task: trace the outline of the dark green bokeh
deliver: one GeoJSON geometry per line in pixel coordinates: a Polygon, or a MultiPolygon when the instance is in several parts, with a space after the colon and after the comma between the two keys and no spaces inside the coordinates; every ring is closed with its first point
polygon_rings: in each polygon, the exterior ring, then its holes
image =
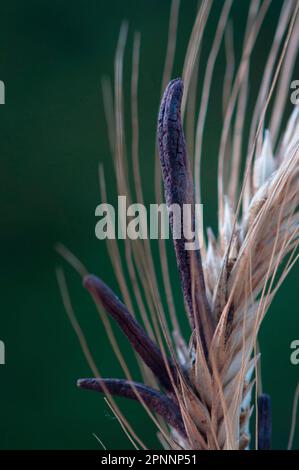
{"type": "MultiPolygon", "coordinates": [[[[129,448],[130,444],[101,396],[75,389],[77,377],[90,376],[90,371],[63,308],[55,276],[55,267],[63,263],[54,251],[54,244],[61,240],[92,270],[118,290],[104,242],[97,241],[94,234],[95,219],[94,210],[99,200],[97,172],[99,161],[104,161],[111,201],[116,196],[100,89],[101,76],[113,74],[114,54],[120,25],[123,19],[130,21],[125,73],[126,91],[129,85],[133,33],[137,30],[142,32],[140,92],[140,151],[147,201],[153,201],[153,157],[157,108],[159,103],[160,83],[166,46],[170,2],[160,0],[140,1],[27,0],[0,3],[0,78],[6,84],[6,104],[0,107],[0,135],[2,204],[1,225],[1,301],[0,335],[6,346],[6,366],[0,366],[0,449],[69,449],[100,448],[92,433],[97,433],[109,449],[129,448]]],[[[261,336],[261,347],[263,355],[263,386],[273,397],[274,431],[273,445],[277,448],[285,448],[290,427],[292,397],[298,378],[299,367],[290,365],[290,342],[298,337],[298,265],[281,289],[264,324],[261,336]]],[[[113,376],[121,373],[94,307],[80,284],[80,278],[65,266],[74,307],[103,375],[113,376]]],[[[216,196],[214,191],[217,149],[221,122],[220,105],[224,61],[222,57],[217,64],[215,90],[210,102],[204,152],[204,212],[209,224],[215,224],[216,196]]],[[[281,2],[275,1],[267,16],[259,47],[253,57],[252,91],[258,86],[269,49],[281,2]]],[[[197,1],[182,1],[174,76],[180,74],[188,38],[194,18],[197,1]]],[[[123,409],[149,447],[158,447],[154,428],[147,416],[137,404],[120,401],[123,409]]],[[[248,2],[238,2],[234,10],[236,50],[238,56],[248,2]]],[[[205,38],[201,67],[205,63],[215,28],[215,17],[223,2],[217,0],[205,38]]],[[[136,378],[138,373],[130,351],[120,334],[116,336],[136,378]]],[[[299,448],[298,431],[294,446],[299,448]]],[[[182,301],[176,288],[177,302],[182,301]]],[[[130,118],[128,106],[125,117],[130,118]]]]}

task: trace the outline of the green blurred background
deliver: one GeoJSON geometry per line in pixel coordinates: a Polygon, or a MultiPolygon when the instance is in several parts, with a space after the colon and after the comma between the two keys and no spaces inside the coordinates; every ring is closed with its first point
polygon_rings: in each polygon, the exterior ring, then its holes
{"type": "MultiPolygon", "coordinates": [[[[109,449],[125,449],[131,447],[101,395],[75,389],[75,379],[91,374],[63,307],[55,276],[55,267],[64,265],[75,311],[86,334],[93,353],[104,377],[122,375],[96,312],[77,275],[55,253],[54,246],[57,241],[65,243],[83,262],[119,292],[104,242],[96,241],[94,209],[100,201],[97,174],[99,161],[104,162],[111,202],[115,201],[116,194],[100,87],[102,75],[113,75],[114,54],[120,26],[123,18],[129,21],[129,33],[125,59],[125,90],[129,88],[132,43],[134,31],[141,31],[140,120],[140,152],[147,200],[153,202],[153,156],[156,121],[167,35],[170,1],[76,0],[51,0],[0,1],[0,78],[6,84],[6,104],[0,107],[1,201],[1,293],[0,337],[6,344],[6,366],[0,366],[0,449],[99,449],[99,444],[91,433],[97,433],[109,449]]],[[[264,389],[273,396],[273,446],[285,449],[290,428],[292,399],[298,376],[299,368],[290,364],[290,342],[298,337],[298,290],[299,270],[297,265],[281,289],[264,323],[261,338],[264,389]]],[[[216,214],[215,173],[221,116],[220,107],[224,61],[223,48],[216,66],[214,89],[210,103],[204,147],[204,214],[208,223],[215,227],[216,214]]],[[[259,38],[259,46],[253,56],[254,67],[250,77],[253,96],[259,83],[282,2],[275,1],[267,15],[263,31],[259,38]]],[[[173,76],[180,75],[188,39],[197,7],[197,0],[184,0],[181,4],[176,62],[173,76]]],[[[139,405],[122,400],[117,400],[149,447],[158,448],[154,427],[139,405]]],[[[236,2],[233,13],[237,58],[239,54],[248,4],[248,0],[236,2]]],[[[222,1],[217,0],[204,38],[201,69],[206,61],[222,1]]],[[[139,377],[131,352],[122,336],[117,337],[135,377],[139,377]]],[[[299,433],[297,429],[294,446],[299,449],[299,433]]],[[[176,301],[181,302],[180,291],[176,289],[176,301]]],[[[131,110],[126,106],[127,119],[131,110]]]]}

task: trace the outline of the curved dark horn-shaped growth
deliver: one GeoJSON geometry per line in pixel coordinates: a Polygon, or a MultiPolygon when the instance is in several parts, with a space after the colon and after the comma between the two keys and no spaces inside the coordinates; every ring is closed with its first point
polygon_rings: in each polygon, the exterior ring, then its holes
{"type": "Polygon", "coordinates": [[[171,360],[167,358],[168,366],[166,364],[161,351],[155,343],[150,339],[145,331],[137,322],[124,304],[118,298],[110,288],[100,279],[93,275],[87,275],[84,279],[83,284],[93,297],[95,301],[100,303],[107,312],[112,316],[128,339],[135,350],[140,356],[144,362],[151,370],[157,378],[162,386],[169,392],[173,391],[172,382],[170,376],[170,372],[175,383],[177,383],[177,371],[171,360]]]}
{"type": "MultiPolygon", "coordinates": [[[[199,326],[202,343],[205,348],[212,335],[212,318],[206,292],[200,250],[190,251],[185,248],[186,240],[183,229],[183,208],[184,204],[190,204],[193,210],[193,231],[195,226],[194,219],[194,188],[187,153],[185,139],[182,126],[180,109],[183,91],[183,83],[181,79],[175,79],[169,83],[164,93],[160,108],[158,120],[158,141],[162,174],[164,185],[165,197],[168,208],[175,204],[179,206],[181,211],[181,237],[173,240],[185,303],[192,328],[199,326]]],[[[172,210],[169,214],[171,228],[174,232],[174,223],[172,210]]]]}
{"type": "Polygon", "coordinates": [[[78,380],[77,385],[81,388],[97,391],[103,393],[109,393],[112,395],[123,397],[135,400],[139,399],[138,394],[151,411],[156,413],[166,420],[165,421],[183,435],[185,435],[185,431],[179,408],[173,400],[160,392],[142,384],[121,379],[86,378],[78,380]]]}

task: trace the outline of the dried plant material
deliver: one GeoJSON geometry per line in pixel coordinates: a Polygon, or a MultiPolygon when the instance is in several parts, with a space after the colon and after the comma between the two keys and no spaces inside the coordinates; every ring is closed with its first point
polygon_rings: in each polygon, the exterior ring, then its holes
{"type": "MultiPolygon", "coordinates": [[[[298,258],[299,230],[299,111],[295,106],[285,130],[281,125],[289,83],[286,79],[295,62],[299,45],[298,22],[298,3],[287,0],[283,4],[252,115],[247,151],[243,153],[245,134],[245,116],[249,115],[249,76],[251,56],[271,2],[251,0],[240,63],[235,63],[232,28],[228,18],[232,1],[226,0],[219,18],[216,34],[208,62],[199,112],[190,100],[196,96],[200,46],[211,7],[210,0],[202,1],[188,47],[182,79],[171,80],[166,87],[166,79],[170,78],[175,50],[173,38],[178,19],[178,1],[174,0],[172,10],[167,59],[163,82],[165,88],[160,107],[157,136],[159,157],[153,164],[160,163],[166,206],[192,204],[204,197],[199,179],[201,157],[206,158],[203,148],[203,135],[214,66],[223,41],[228,62],[224,79],[223,119],[218,158],[218,229],[214,232],[208,226],[203,236],[203,246],[195,251],[186,250],[184,233],[173,241],[186,314],[191,328],[190,336],[185,338],[179,330],[183,317],[173,302],[165,244],[159,244],[162,276],[168,307],[163,304],[155,264],[149,240],[124,240],[125,258],[124,263],[114,240],[108,240],[108,248],[126,307],[103,281],[91,275],[84,276],[84,284],[96,302],[117,322],[136,352],[145,384],[133,383],[125,366],[126,379],[83,379],[78,382],[80,387],[138,400],[157,415],[160,442],[168,449],[229,450],[247,449],[255,441],[250,437],[249,424],[253,409],[252,390],[259,377],[254,372],[261,357],[256,348],[259,329],[277,291],[298,258]],[[190,114],[190,108],[195,114],[187,119],[187,135],[194,139],[188,146],[196,154],[188,156],[182,120],[185,111],[190,114]],[[131,307],[137,303],[144,328],[137,321],[131,307]],[[267,114],[270,100],[274,99],[273,113],[268,122],[267,114]],[[168,317],[175,331],[170,331],[168,317]],[[241,156],[246,163],[243,171],[241,156]]],[[[118,190],[132,200],[128,179],[128,162],[125,141],[123,82],[123,56],[126,43],[127,25],[121,28],[115,64],[115,98],[106,96],[105,103],[114,103],[113,109],[106,110],[118,190]]],[[[136,35],[133,50],[132,108],[134,179],[137,195],[143,200],[138,150],[140,138],[138,119],[138,76],[140,37],[136,35]]],[[[263,393],[258,400],[256,437],[259,449],[269,449],[271,444],[271,413],[270,398],[263,393]]],[[[101,192],[103,199],[107,200],[104,174],[101,170],[101,192]]],[[[159,202],[162,184],[155,172],[156,195],[159,202]]],[[[174,231],[173,218],[170,210],[170,227],[174,231]]]]}

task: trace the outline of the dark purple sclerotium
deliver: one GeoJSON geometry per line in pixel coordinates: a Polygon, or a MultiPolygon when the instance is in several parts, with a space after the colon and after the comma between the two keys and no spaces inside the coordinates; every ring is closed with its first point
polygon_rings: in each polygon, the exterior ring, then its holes
{"type": "MultiPolygon", "coordinates": [[[[182,126],[180,109],[183,92],[183,83],[181,79],[175,79],[169,83],[164,93],[160,108],[158,120],[158,139],[160,158],[166,203],[169,209],[174,203],[181,207],[181,218],[183,218],[183,204],[190,204],[194,214],[194,187],[188,159],[184,134],[182,126]]],[[[186,240],[183,229],[183,220],[181,220],[181,232],[179,238],[173,240],[186,308],[188,313],[192,329],[198,327],[202,343],[206,350],[208,341],[211,336],[212,324],[212,319],[206,293],[200,250],[190,251],[185,249],[186,240]]],[[[170,210],[169,214],[170,226],[173,231],[173,215],[170,210]]],[[[195,225],[193,221],[193,231],[195,225]]]]}
{"type": "Polygon", "coordinates": [[[261,394],[258,398],[258,450],[270,450],[271,446],[272,424],[271,397],[267,394],[261,394]]]}
{"type": "Polygon", "coordinates": [[[140,396],[140,397],[152,412],[154,412],[161,416],[174,428],[183,435],[185,434],[183,423],[181,416],[179,407],[173,399],[143,384],[132,382],[122,379],[111,379],[89,378],[87,379],[80,379],[77,383],[78,387],[86,389],[93,390],[104,393],[109,393],[112,395],[123,397],[135,400],[140,396]]]}
{"type": "MultiPolygon", "coordinates": [[[[117,323],[130,342],[135,351],[137,352],[143,361],[151,370],[157,378],[162,387],[171,392],[173,389],[170,377],[161,352],[157,345],[150,339],[145,331],[134,318],[127,308],[118,298],[110,288],[100,279],[93,275],[87,275],[83,282],[85,287],[92,295],[105,309],[117,323]]],[[[174,381],[177,382],[177,371],[169,358],[168,361],[168,368],[173,377],[174,381]]]]}

